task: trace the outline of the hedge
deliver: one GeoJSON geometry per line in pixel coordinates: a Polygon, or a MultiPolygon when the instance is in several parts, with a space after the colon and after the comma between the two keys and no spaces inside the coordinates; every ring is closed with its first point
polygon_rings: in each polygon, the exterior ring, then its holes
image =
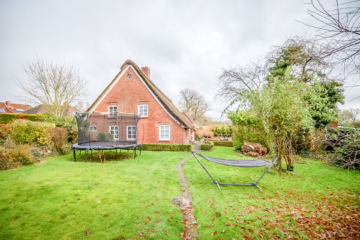
{"type": "Polygon", "coordinates": [[[45,120],[45,116],[42,114],[29,114],[28,116],[28,120],[35,122],[44,122],[45,120]]]}
{"type": "Polygon", "coordinates": [[[213,142],[214,146],[222,146],[229,147],[233,147],[233,142],[231,141],[223,141],[215,140],[211,140],[209,141],[213,142]]]}
{"type": "Polygon", "coordinates": [[[19,119],[21,115],[25,115],[24,114],[18,113],[0,113],[0,123],[3,124],[7,124],[16,119],[19,119]]]}
{"type": "Polygon", "coordinates": [[[0,113],[0,124],[7,124],[14,120],[19,119],[27,119],[34,122],[44,122],[45,120],[45,115],[41,114],[29,114],[29,115],[22,113],[0,113]]]}
{"type": "Polygon", "coordinates": [[[154,144],[144,143],[142,146],[142,150],[147,151],[177,151],[190,152],[192,149],[192,145],[188,144],[154,144]]]}
{"type": "Polygon", "coordinates": [[[200,149],[203,150],[208,151],[212,151],[214,146],[213,142],[210,142],[210,144],[206,144],[202,143],[200,146],[200,149]]]}

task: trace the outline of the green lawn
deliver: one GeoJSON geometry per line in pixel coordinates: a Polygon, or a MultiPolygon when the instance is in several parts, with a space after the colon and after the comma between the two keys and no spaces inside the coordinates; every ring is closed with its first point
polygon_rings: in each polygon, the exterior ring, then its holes
{"type": "Polygon", "coordinates": [[[71,162],[71,155],[54,158],[48,158],[45,164],[30,166],[15,170],[0,172],[0,239],[90,239],[114,239],[119,237],[140,239],[141,235],[145,236],[149,239],[179,239],[179,233],[183,231],[182,216],[178,206],[170,204],[173,198],[180,195],[180,185],[176,165],[180,160],[189,155],[189,153],[157,152],[142,152],[141,156],[124,161],[100,163],[71,162]]]}
{"type": "MultiPolygon", "coordinates": [[[[122,239],[180,239],[179,235],[184,229],[181,223],[182,219],[178,206],[170,204],[173,198],[180,195],[180,184],[176,166],[177,162],[190,154],[181,152],[143,152],[141,156],[122,161],[101,163],[71,162],[71,155],[47,159],[47,163],[24,167],[20,169],[0,172],[0,239],[115,239],[122,236],[122,239]]],[[[339,215],[345,219],[343,224],[351,224],[353,214],[359,214],[360,172],[349,172],[308,160],[309,165],[295,164],[296,173],[279,175],[274,171],[270,171],[259,184],[264,192],[255,187],[223,186],[221,191],[214,185],[194,158],[189,158],[184,167],[194,201],[195,216],[197,220],[200,239],[241,239],[247,237],[268,239],[272,237],[285,238],[291,237],[317,238],[337,222],[339,215]]],[[[264,168],[235,168],[202,161],[216,180],[226,182],[249,182],[257,179],[263,172],[264,168]]],[[[206,155],[225,158],[244,158],[229,147],[215,147],[213,152],[203,153],[206,155]]]]}
{"type": "MultiPolygon", "coordinates": [[[[268,172],[258,185],[265,191],[261,192],[257,187],[239,186],[222,186],[219,192],[217,185],[213,184],[205,172],[193,157],[184,166],[193,197],[195,213],[197,219],[199,236],[200,239],[240,239],[248,237],[256,239],[276,237],[283,238],[293,237],[298,238],[319,238],[341,218],[358,214],[357,218],[350,224],[356,223],[360,226],[359,198],[360,190],[360,172],[348,171],[324,165],[315,161],[307,160],[308,164],[295,164],[295,174],[278,174],[275,170],[268,172]]],[[[199,158],[216,181],[230,183],[246,183],[258,180],[265,168],[237,168],[216,164],[199,158]]],[[[204,155],[231,159],[245,159],[243,156],[226,147],[215,147],[213,152],[204,153],[204,155]]],[[[347,221],[344,225],[351,223],[347,221]]]]}

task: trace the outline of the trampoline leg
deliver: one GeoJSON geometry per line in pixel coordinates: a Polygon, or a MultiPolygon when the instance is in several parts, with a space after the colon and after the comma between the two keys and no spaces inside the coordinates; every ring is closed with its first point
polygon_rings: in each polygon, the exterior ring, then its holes
{"type": "Polygon", "coordinates": [[[91,152],[91,163],[92,161],[92,157],[93,159],[92,153],[92,149],[91,152]]]}
{"type": "Polygon", "coordinates": [[[141,154],[142,146],[140,146],[140,156],[141,154]]]}
{"type": "Polygon", "coordinates": [[[85,150],[85,156],[86,154],[85,161],[86,163],[87,161],[88,151],[85,150]]]}
{"type": "Polygon", "coordinates": [[[74,160],[76,163],[76,157],[75,148],[74,151],[74,160]]]}

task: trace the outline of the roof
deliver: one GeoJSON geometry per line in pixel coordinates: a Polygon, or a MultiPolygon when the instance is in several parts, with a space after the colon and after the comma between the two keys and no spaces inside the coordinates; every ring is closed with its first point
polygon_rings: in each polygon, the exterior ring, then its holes
{"type": "Polygon", "coordinates": [[[4,109],[6,113],[25,113],[23,112],[30,109],[31,109],[31,107],[30,105],[22,104],[18,104],[10,103],[10,106],[8,106],[4,103],[6,102],[0,102],[0,108],[2,108],[4,109]],[[19,110],[21,109],[24,110],[24,111],[19,110]]]}
{"type": "Polygon", "coordinates": [[[175,105],[172,103],[171,99],[166,96],[155,84],[150,78],[148,78],[134,62],[130,60],[126,60],[121,67],[119,72],[116,76],[104,90],[89,108],[88,111],[89,111],[98,103],[111,87],[112,85],[118,78],[127,68],[129,66],[133,67],[133,68],[143,80],[146,85],[150,90],[157,98],[161,104],[169,114],[185,128],[191,128],[191,129],[195,127],[188,117],[187,117],[177,109],[175,105]]]}
{"type": "MultiPolygon", "coordinates": [[[[38,114],[49,113],[48,107],[44,104],[40,104],[42,105],[39,105],[26,111],[25,112],[25,113],[30,114],[38,114]]],[[[77,110],[76,108],[69,105],[70,106],[67,106],[65,110],[63,115],[66,116],[73,116],[73,112],[74,114],[77,110]]]]}

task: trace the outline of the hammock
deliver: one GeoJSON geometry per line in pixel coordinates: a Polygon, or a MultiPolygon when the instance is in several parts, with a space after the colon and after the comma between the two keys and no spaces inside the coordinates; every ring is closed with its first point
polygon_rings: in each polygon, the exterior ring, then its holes
{"type": "Polygon", "coordinates": [[[228,185],[249,186],[255,186],[262,190],[258,185],[259,182],[263,177],[270,169],[276,162],[280,156],[275,156],[277,157],[273,158],[273,162],[269,162],[261,158],[252,159],[246,160],[235,160],[216,158],[205,156],[201,154],[197,154],[197,152],[195,156],[195,152],[191,152],[196,159],[211,179],[213,183],[217,184],[217,185],[220,191],[221,189],[219,185],[228,185]],[[236,167],[268,167],[266,171],[263,174],[255,183],[253,182],[246,184],[221,183],[213,179],[213,178],[196,156],[196,155],[200,156],[206,160],[212,162],[224,165],[236,167]]]}

